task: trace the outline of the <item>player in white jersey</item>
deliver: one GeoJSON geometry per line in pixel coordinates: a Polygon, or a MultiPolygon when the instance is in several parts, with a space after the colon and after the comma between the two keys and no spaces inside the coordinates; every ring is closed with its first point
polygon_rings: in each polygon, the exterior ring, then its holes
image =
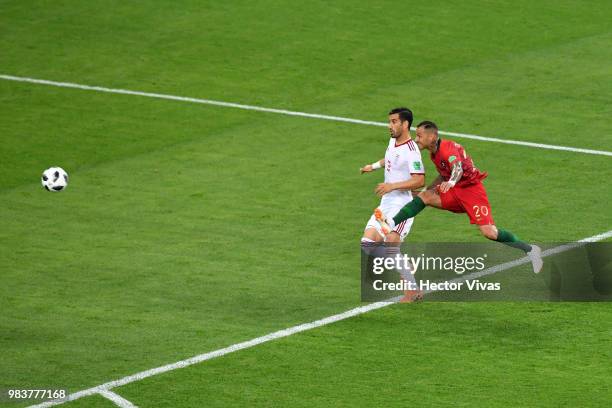
{"type": "MultiPolygon", "coordinates": [[[[377,185],[375,193],[381,197],[380,209],[386,214],[395,214],[404,206],[412,200],[412,191],[423,187],[425,183],[425,171],[419,148],[410,136],[410,127],[413,120],[413,113],[408,108],[397,108],[389,111],[389,131],[391,137],[384,158],[361,168],[361,173],[368,173],[384,167],[384,182],[377,185]]],[[[373,214],[366,225],[361,242],[362,249],[369,254],[372,247],[377,248],[384,242],[387,256],[394,256],[399,253],[400,246],[409,232],[412,225],[411,218],[399,224],[390,232],[385,234],[373,214]]],[[[406,293],[405,301],[411,301],[421,294],[416,293],[406,293]]],[[[407,280],[413,277],[406,275],[406,271],[398,271],[407,280]]]]}
{"type": "MultiPolygon", "coordinates": [[[[387,214],[386,208],[393,214],[412,200],[412,190],[423,188],[425,181],[425,171],[419,148],[410,136],[410,126],[413,119],[412,112],[406,108],[395,108],[389,114],[389,130],[391,137],[385,154],[385,158],[361,168],[361,173],[371,172],[384,167],[384,182],[377,185],[375,192],[382,197],[380,207],[384,214],[387,214]]],[[[382,242],[386,236],[380,229],[380,225],[372,215],[366,226],[363,237],[376,242],[382,242]]],[[[393,232],[387,235],[386,241],[403,242],[411,227],[412,223],[401,223],[394,228],[393,232]]]]}

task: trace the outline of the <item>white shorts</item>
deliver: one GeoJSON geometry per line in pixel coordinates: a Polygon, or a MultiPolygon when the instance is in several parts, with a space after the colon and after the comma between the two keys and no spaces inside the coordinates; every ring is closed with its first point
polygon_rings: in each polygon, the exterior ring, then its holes
{"type": "MultiPolygon", "coordinates": [[[[392,217],[396,215],[402,207],[409,203],[411,199],[407,200],[396,200],[386,203],[382,200],[380,208],[386,217],[392,217]]],[[[403,221],[392,230],[396,232],[400,235],[400,237],[402,243],[408,234],[411,228],[414,218],[410,218],[403,221]]],[[[366,225],[365,229],[375,228],[382,237],[383,235],[380,225],[372,214],[366,225]]]]}

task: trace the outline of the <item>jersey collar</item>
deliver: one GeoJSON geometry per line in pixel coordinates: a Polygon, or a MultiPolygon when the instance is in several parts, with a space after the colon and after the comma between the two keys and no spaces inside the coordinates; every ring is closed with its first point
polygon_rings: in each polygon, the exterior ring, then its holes
{"type": "Polygon", "coordinates": [[[396,141],[395,143],[395,147],[398,147],[408,143],[413,139],[410,138],[408,139],[404,142],[399,144],[398,145],[396,141]]]}

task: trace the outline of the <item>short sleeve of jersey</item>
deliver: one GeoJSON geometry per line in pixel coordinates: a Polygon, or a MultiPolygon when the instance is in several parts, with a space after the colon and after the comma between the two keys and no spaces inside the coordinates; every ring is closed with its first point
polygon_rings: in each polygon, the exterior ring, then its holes
{"type": "Polygon", "coordinates": [[[409,155],[409,165],[410,173],[413,174],[425,174],[425,170],[424,163],[423,163],[420,151],[418,149],[415,151],[411,151],[409,155]]]}
{"type": "Polygon", "coordinates": [[[445,148],[442,150],[441,148],[442,158],[446,160],[451,167],[455,162],[464,160],[464,158],[459,145],[452,141],[448,141],[445,145],[445,148]]]}

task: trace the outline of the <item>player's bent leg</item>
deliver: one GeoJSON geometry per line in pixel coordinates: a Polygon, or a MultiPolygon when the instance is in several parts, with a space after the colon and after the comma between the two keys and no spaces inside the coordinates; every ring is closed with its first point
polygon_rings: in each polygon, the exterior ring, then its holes
{"type": "Polygon", "coordinates": [[[516,248],[523,250],[529,257],[532,263],[533,269],[535,273],[539,273],[542,268],[543,264],[541,257],[541,248],[535,245],[530,245],[523,241],[522,241],[515,235],[511,232],[495,226],[495,225],[490,224],[488,225],[479,225],[479,228],[482,234],[487,238],[507,245],[516,248]]]}
{"type": "Polygon", "coordinates": [[[391,231],[387,236],[384,242],[394,245],[398,247],[401,245],[401,238],[399,234],[395,231],[391,231]]]}
{"type": "Polygon", "coordinates": [[[496,241],[498,237],[498,231],[495,225],[480,225],[478,226],[480,231],[483,236],[490,240],[496,241]]]}
{"type": "Polygon", "coordinates": [[[513,233],[502,228],[498,228],[494,225],[480,225],[479,227],[484,236],[488,238],[515,248],[520,249],[527,253],[532,249],[530,245],[521,240],[513,233]]]}
{"type": "Polygon", "coordinates": [[[417,197],[421,199],[425,205],[437,208],[442,208],[441,198],[439,194],[436,192],[432,190],[427,190],[425,191],[420,193],[417,197]]]}
{"type": "MultiPolygon", "coordinates": [[[[403,291],[404,295],[400,302],[401,303],[411,303],[422,300],[423,296],[421,291],[418,288],[413,272],[412,264],[405,265],[403,260],[395,263],[397,272],[399,273],[403,284],[407,289],[403,291]]],[[[392,231],[387,235],[385,243],[386,253],[386,257],[391,258],[402,257],[401,250],[402,236],[396,231],[392,231]]]]}
{"type": "Polygon", "coordinates": [[[384,256],[383,238],[375,228],[366,228],[366,229],[360,243],[361,249],[366,255],[375,257],[380,256],[384,256]]]}
{"type": "Polygon", "coordinates": [[[405,263],[401,253],[401,244],[410,231],[413,220],[409,219],[404,220],[396,225],[391,218],[387,217],[385,213],[397,213],[401,207],[401,203],[399,206],[393,205],[382,208],[376,208],[373,216],[377,223],[378,228],[385,234],[385,257],[395,259],[400,258],[394,262],[395,268],[400,275],[402,284],[405,288],[403,298],[399,301],[403,303],[410,302],[414,302],[422,299],[422,294],[418,289],[413,273],[414,268],[411,263],[405,263]]]}
{"type": "Polygon", "coordinates": [[[376,242],[382,242],[383,238],[376,228],[373,228],[369,227],[371,228],[366,228],[363,235],[362,240],[365,239],[370,240],[376,242]]]}
{"type": "Polygon", "coordinates": [[[427,205],[440,207],[441,205],[439,197],[432,191],[425,191],[412,199],[411,201],[400,209],[398,213],[393,216],[392,221],[389,218],[387,221],[392,228],[396,225],[399,225],[403,221],[414,217],[424,209],[427,205]]]}
{"type": "Polygon", "coordinates": [[[366,276],[371,276],[373,264],[375,258],[384,258],[386,255],[385,249],[382,238],[375,228],[367,227],[366,228],[360,242],[361,250],[361,263],[362,279],[366,276]]]}

